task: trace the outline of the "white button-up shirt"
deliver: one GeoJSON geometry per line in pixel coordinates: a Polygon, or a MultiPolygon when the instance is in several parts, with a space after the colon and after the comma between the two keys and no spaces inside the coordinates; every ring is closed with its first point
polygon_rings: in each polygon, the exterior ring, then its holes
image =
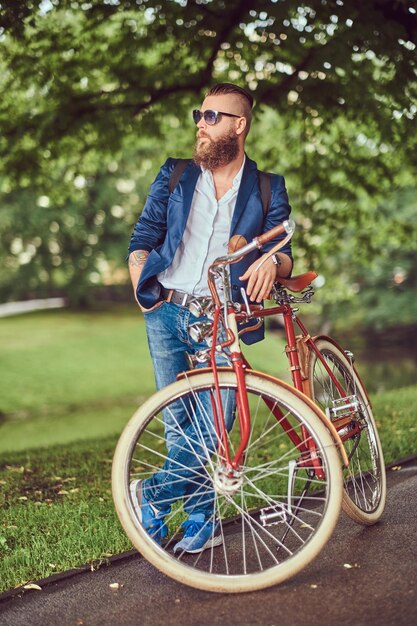
{"type": "Polygon", "coordinates": [[[217,201],[212,172],[204,169],[198,179],[195,189],[188,219],[181,243],[176,251],[171,265],[163,272],[158,275],[158,280],[165,288],[179,290],[197,296],[205,296],[210,295],[207,283],[207,275],[209,267],[217,257],[227,254],[231,223],[246,157],[241,168],[234,178],[231,188],[217,201]]]}

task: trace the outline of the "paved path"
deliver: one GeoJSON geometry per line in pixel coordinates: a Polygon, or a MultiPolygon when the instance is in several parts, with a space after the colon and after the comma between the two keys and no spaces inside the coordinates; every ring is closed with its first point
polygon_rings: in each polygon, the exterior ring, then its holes
{"type": "Polygon", "coordinates": [[[396,471],[388,470],[388,499],[383,521],[372,527],[359,527],[343,514],[332,538],[316,560],[294,578],[278,586],[254,593],[225,595],[205,592],[186,587],[164,576],[137,554],[94,572],[84,573],[49,584],[41,591],[29,591],[20,596],[0,598],[0,626],[160,626],[178,625],[187,626],[223,625],[309,626],[408,626],[417,623],[417,561],[416,557],[417,517],[417,462],[396,471]],[[122,585],[117,591],[110,588],[112,582],[122,585]]]}
{"type": "Polygon", "coordinates": [[[15,302],[0,304],[0,317],[6,317],[40,310],[62,308],[67,304],[64,298],[58,298],[36,299],[32,300],[15,302]]]}

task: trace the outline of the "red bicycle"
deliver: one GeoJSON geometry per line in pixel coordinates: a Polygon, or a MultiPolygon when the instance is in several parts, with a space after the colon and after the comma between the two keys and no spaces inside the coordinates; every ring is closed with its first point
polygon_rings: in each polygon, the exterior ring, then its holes
{"type": "Polygon", "coordinates": [[[192,586],[213,591],[239,592],[259,589],[285,580],[305,567],[323,548],[335,527],[341,507],[358,522],[372,524],[378,520],[384,507],[386,489],[383,456],[368,397],[352,362],[352,356],[327,337],[312,337],[296,315],[295,304],[311,301],[313,272],[278,282],[271,294],[277,305],[266,309],[259,305],[237,303],[232,300],[228,266],[287,230],[287,237],[268,253],[273,254],[293,235],[294,223],[288,221],[214,262],[209,271],[210,298],[204,304],[197,300],[192,312],[196,319],[189,331],[199,341],[205,340],[207,346],[191,358],[191,369],[181,375],[177,381],[153,395],[135,413],[122,433],[115,452],[112,473],[113,496],[119,519],[135,547],[154,565],[170,576],[192,586]],[[283,315],[293,386],[264,373],[252,370],[241,350],[239,336],[263,323],[264,317],[283,315]],[[169,533],[161,546],[143,528],[130,494],[130,485],[134,480],[147,478],[161,472],[166,483],[175,486],[188,480],[179,497],[169,500],[165,521],[169,533]],[[211,502],[212,547],[196,554],[174,551],[173,547],[181,537],[188,502],[197,497],[211,502]],[[186,452],[191,463],[174,462],[165,447],[164,416],[167,412],[176,425],[179,453],[186,452]],[[218,353],[227,358],[229,366],[220,368],[216,363],[218,353]],[[238,323],[253,323],[238,333],[238,323]],[[296,337],[295,324],[302,333],[296,337]]]}

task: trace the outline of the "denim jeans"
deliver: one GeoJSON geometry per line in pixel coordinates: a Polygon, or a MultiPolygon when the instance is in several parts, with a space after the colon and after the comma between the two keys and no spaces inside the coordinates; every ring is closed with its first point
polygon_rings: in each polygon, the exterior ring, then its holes
{"type": "MultiPolygon", "coordinates": [[[[163,412],[166,445],[168,453],[163,467],[143,483],[143,492],[146,499],[152,503],[163,512],[168,512],[172,503],[180,498],[184,498],[184,510],[188,513],[203,513],[208,518],[213,512],[214,493],[209,486],[205,467],[207,456],[213,453],[216,447],[216,438],[209,392],[198,393],[197,405],[188,409],[183,402],[179,401],[163,412]]],[[[175,381],[178,374],[189,369],[185,353],[193,354],[208,347],[206,342],[195,342],[189,335],[189,324],[206,319],[194,317],[187,308],[171,303],[165,303],[144,315],[150,352],[153,363],[157,388],[159,389],[175,381]]],[[[231,428],[234,415],[234,398],[222,394],[224,414],[227,430],[231,428]]],[[[220,365],[228,365],[224,355],[219,354],[215,361],[220,365]]]]}

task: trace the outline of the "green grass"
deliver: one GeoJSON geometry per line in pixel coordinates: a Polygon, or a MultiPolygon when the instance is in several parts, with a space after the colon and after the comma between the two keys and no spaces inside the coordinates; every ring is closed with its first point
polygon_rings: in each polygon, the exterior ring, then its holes
{"type": "Polygon", "coordinates": [[[19,452],[3,456],[0,462],[0,506],[2,511],[0,529],[0,578],[2,591],[31,580],[43,577],[78,566],[95,559],[106,559],[112,554],[129,549],[130,545],[117,520],[112,501],[110,480],[111,460],[116,438],[104,439],[26,452],[19,452]]]}
{"type": "MultiPolygon", "coordinates": [[[[153,370],[149,355],[143,318],[132,304],[131,308],[117,307],[98,313],[74,313],[66,311],[52,311],[2,319],[0,326],[0,452],[54,445],[120,433],[125,424],[138,405],[155,390],[153,370]]],[[[271,337],[264,342],[247,348],[246,354],[255,370],[266,363],[265,371],[288,378],[283,339],[271,337]]]]}
{"type": "Polygon", "coordinates": [[[374,395],[372,399],[373,413],[375,418],[383,449],[386,463],[412,455],[417,453],[417,428],[415,416],[415,408],[417,404],[417,385],[405,387],[374,395]]]}
{"type": "Polygon", "coordinates": [[[119,309],[97,313],[75,313],[64,311],[33,314],[3,319],[0,325],[0,341],[1,347],[0,411],[4,414],[20,418],[46,412],[74,410],[87,404],[113,403],[126,395],[135,395],[140,384],[140,393],[149,394],[153,388],[153,375],[147,349],[143,319],[132,305],[131,310],[119,309]]]}
{"type": "MultiPolygon", "coordinates": [[[[0,591],[111,555],[131,547],[116,517],[111,497],[110,477],[111,461],[118,435],[135,409],[154,389],[153,373],[147,347],[143,320],[133,306],[129,308],[118,307],[98,313],[74,313],[63,311],[32,314],[1,320],[0,328],[0,505],[0,591]]],[[[374,413],[379,427],[387,462],[416,452],[414,407],[417,399],[417,386],[382,393],[374,396],[374,413]]],[[[245,351],[253,366],[289,379],[282,339],[270,335],[266,341],[245,351]]]]}

